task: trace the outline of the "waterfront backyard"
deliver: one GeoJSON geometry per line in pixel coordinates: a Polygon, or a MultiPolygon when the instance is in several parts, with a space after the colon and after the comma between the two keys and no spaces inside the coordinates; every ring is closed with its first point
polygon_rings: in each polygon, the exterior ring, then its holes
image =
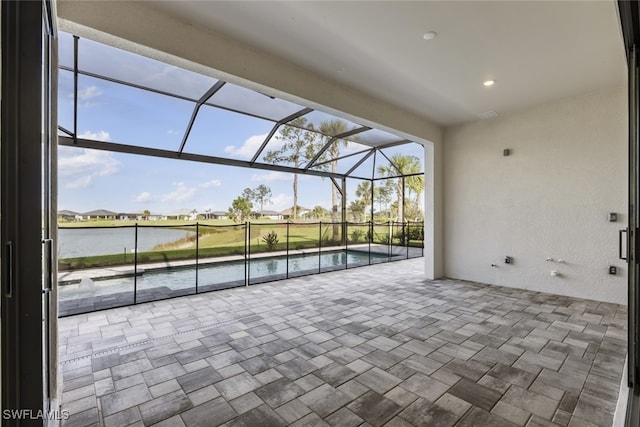
{"type": "Polygon", "coordinates": [[[58,288],[59,312],[62,316],[239,286],[245,286],[276,280],[423,256],[423,223],[334,223],[312,222],[300,223],[264,222],[240,224],[189,224],[139,225],[111,227],[76,227],[60,229],[58,288]]]}

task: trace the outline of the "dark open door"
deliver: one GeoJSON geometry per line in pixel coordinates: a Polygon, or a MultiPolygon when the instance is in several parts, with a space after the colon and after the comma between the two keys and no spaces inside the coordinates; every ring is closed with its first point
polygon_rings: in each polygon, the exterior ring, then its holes
{"type": "Polygon", "coordinates": [[[640,326],[640,234],[639,230],[640,222],[640,179],[640,124],[638,115],[640,103],[640,78],[638,65],[640,57],[640,16],[637,2],[619,0],[618,6],[627,57],[628,69],[629,149],[629,201],[626,259],[628,263],[628,384],[630,388],[626,422],[627,426],[640,426],[640,344],[638,340],[638,333],[640,326]]]}
{"type": "Polygon", "coordinates": [[[1,287],[0,291],[1,315],[1,379],[2,425],[46,425],[52,397],[55,393],[55,345],[55,300],[51,301],[50,290],[54,285],[53,242],[51,237],[55,230],[52,212],[55,206],[52,196],[55,192],[52,170],[52,160],[56,153],[55,134],[52,129],[56,117],[51,112],[54,99],[55,58],[54,19],[50,2],[46,0],[30,1],[4,1],[0,2],[2,46],[1,78],[0,167],[0,196],[1,287]]]}

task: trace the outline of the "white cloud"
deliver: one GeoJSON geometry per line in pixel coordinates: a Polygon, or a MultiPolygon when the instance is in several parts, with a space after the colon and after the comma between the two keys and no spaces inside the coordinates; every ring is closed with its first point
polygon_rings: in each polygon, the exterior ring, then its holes
{"type": "Polygon", "coordinates": [[[89,186],[91,184],[93,176],[91,175],[85,175],[87,176],[82,176],[65,184],[65,188],[68,189],[76,189],[85,188],[89,186]]]}
{"type": "Polygon", "coordinates": [[[293,179],[293,175],[288,173],[281,172],[275,171],[265,173],[257,174],[253,174],[250,179],[253,182],[265,182],[286,181],[290,181],[293,179]]]}
{"type": "Polygon", "coordinates": [[[222,184],[221,180],[215,179],[210,181],[198,184],[198,187],[201,188],[207,188],[220,187],[222,184]]]}
{"type": "Polygon", "coordinates": [[[196,188],[194,187],[188,188],[184,183],[180,182],[178,183],[174,183],[174,190],[171,192],[163,194],[158,197],[161,202],[181,202],[186,201],[192,199],[196,192],[196,188]]]}
{"type": "Polygon", "coordinates": [[[110,141],[110,136],[109,132],[102,130],[96,132],[92,132],[88,130],[78,135],[78,138],[84,139],[88,139],[93,140],[106,142],[110,141]]]}
{"type": "Polygon", "coordinates": [[[145,202],[150,201],[152,200],[152,196],[151,193],[145,191],[141,193],[133,199],[133,201],[138,202],[145,202]]]}
{"type": "Polygon", "coordinates": [[[281,193],[271,198],[271,205],[270,209],[274,210],[279,211],[292,207],[293,203],[293,197],[289,195],[283,194],[285,193],[281,193]]]}
{"type": "Polygon", "coordinates": [[[141,61],[137,61],[127,70],[134,80],[124,80],[127,81],[139,81],[148,86],[158,88],[166,88],[168,83],[175,93],[190,95],[197,98],[213,85],[215,81],[212,78],[185,70],[175,66],[166,64],[161,68],[155,63],[151,63],[145,58],[141,61]]]}
{"type": "Polygon", "coordinates": [[[102,177],[112,175],[119,171],[121,165],[119,161],[113,157],[113,153],[97,150],[81,149],[70,147],[59,147],[58,170],[59,175],[64,182],[65,188],[72,189],[86,188],[91,184],[96,177],[102,177]]]}
{"type": "MultiPolygon", "coordinates": [[[[94,100],[103,93],[95,86],[89,86],[89,87],[78,89],[78,101],[79,105],[84,106],[84,107],[98,105],[94,100]]],[[[73,99],[74,95],[73,91],[67,93],[67,97],[73,99]]]]}
{"type": "Polygon", "coordinates": [[[174,189],[167,193],[155,195],[147,191],[142,192],[133,198],[133,201],[142,203],[156,201],[165,203],[182,202],[192,200],[197,191],[195,187],[188,187],[182,182],[177,183],[173,183],[174,189]]]}
{"type": "Polygon", "coordinates": [[[102,94],[101,93],[99,89],[95,86],[90,86],[82,89],[78,89],[78,100],[81,101],[87,101],[93,98],[97,97],[102,94]]]}
{"type": "MultiPolygon", "coordinates": [[[[223,151],[231,156],[243,159],[251,159],[256,153],[267,136],[267,133],[262,135],[255,135],[250,137],[239,147],[232,145],[226,146],[223,151]]],[[[282,141],[278,139],[279,133],[278,131],[270,140],[263,153],[269,150],[276,150],[282,147],[282,141]]]]}
{"type": "Polygon", "coordinates": [[[252,158],[261,145],[264,141],[267,135],[258,135],[252,136],[247,139],[242,146],[238,147],[233,145],[226,146],[224,149],[224,152],[234,157],[240,157],[238,158],[248,159],[252,158]]]}

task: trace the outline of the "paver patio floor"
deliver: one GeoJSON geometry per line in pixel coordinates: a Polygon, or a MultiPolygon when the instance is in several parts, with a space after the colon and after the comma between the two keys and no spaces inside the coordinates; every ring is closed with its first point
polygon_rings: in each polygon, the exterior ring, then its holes
{"type": "Polygon", "coordinates": [[[63,384],[62,407],[72,415],[62,426],[124,426],[131,425],[194,426],[325,426],[603,426],[611,426],[626,353],[626,306],[447,279],[432,281],[423,279],[423,258],[408,260],[172,299],[59,319],[59,352],[63,384]]]}

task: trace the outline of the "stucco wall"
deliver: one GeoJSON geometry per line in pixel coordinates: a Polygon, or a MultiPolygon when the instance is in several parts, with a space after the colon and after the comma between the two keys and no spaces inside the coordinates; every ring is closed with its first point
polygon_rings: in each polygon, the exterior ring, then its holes
{"type": "Polygon", "coordinates": [[[618,259],[618,230],[624,228],[627,218],[627,141],[626,94],[624,88],[612,88],[461,126],[446,129],[444,139],[444,273],[449,277],[626,304],[626,264],[618,259]],[[608,222],[608,212],[618,212],[618,222],[608,222]],[[618,275],[608,275],[608,265],[618,266],[618,275]],[[504,264],[505,255],[513,258],[513,264],[504,264]],[[502,156],[505,148],[511,149],[511,156],[502,156]],[[560,276],[552,277],[551,270],[559,271],[560,276]],[[547,257],[553,258],[554,262],[545,261],[547,257]]]}

